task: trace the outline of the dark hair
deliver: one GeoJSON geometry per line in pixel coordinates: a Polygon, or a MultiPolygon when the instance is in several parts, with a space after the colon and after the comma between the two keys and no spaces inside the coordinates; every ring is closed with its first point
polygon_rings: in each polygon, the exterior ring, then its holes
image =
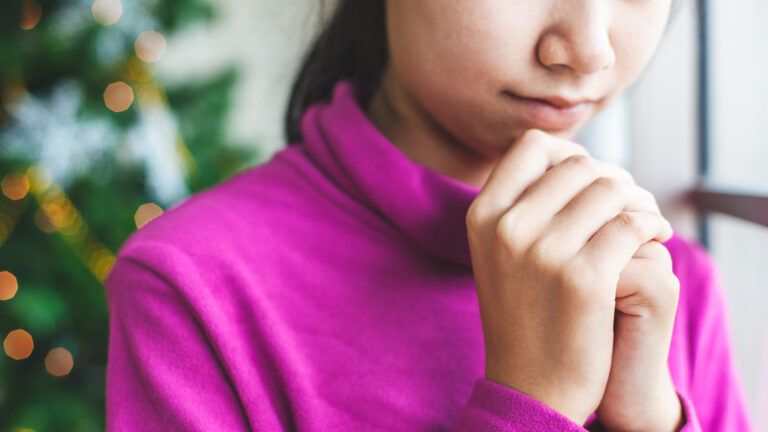
{"type": "MultiPolygon", "coordinates": [[[[378,85],[382,74],[388,60],[388,53],[385,10],[385,0],[338,0],[336,8],[329,21],[306,54],[292,86],[284,121],[285,133],[289,145],[294,144],[301,140],[300,121],[305,109],[316,102],[329,99],[334,85],[338,80],[349,79],[355,82],[361,105],[366,105],[373,89],[378,85]]],[[[670,17],[667,28],[677,14],[681,1],[672,0],[670,17]]]]}
{"type": "Polygon", "coordinates": [[[329,99],[334,85],[338,81],[344,79],[352,79],[360,90],[361,103],[366,104],[371,92],[378,84],[388,59],[385,11],[385,0],[338,0],[338,4],[330,20],[306,54],[292,87],[285,116],[285,132],[289,145],[301,140],[300,121],[305,109],[317,101],[329,99]]]}

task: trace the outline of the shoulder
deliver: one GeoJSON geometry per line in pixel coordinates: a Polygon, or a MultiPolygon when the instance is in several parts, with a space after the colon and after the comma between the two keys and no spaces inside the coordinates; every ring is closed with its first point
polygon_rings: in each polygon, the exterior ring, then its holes
{"type": "Polygon", "coordinates": [[[105,283],[108,293],[112,290],[111,285],[132,285],[131,290],[139,288],[127,278],[168,284],[184,291],[188,289],[213,289],[226,281],[227,286],[232,285],[229,281],[255,269],[254,263],[261,263],[260,269],[270,269],[268,263],[280,260],[282,256],[290,252],[286,241],[300,241],[291,234],[319,204],[311,182],[306,177],[302,153],[298,146],[291,146],[278,151],[267,161],[239,172],[223,182],[194,194],[167,209],[162,214],[131,234],[120,248],[105,283]]]}
{"type": "Polygon", "coordinates": [[[177,250],[195,261],[213,258],[234,248],[268,237],[282,224],[288,224],[312,196],[310,182],[297,166],[301,161],[300,149],[295,146],[279,150],[267,161],[243,170],[222,182],[192,195],[166,209],[162,214],[131,234],[121,247],[117,258],[145,253],[148,245],[177,250]]]}

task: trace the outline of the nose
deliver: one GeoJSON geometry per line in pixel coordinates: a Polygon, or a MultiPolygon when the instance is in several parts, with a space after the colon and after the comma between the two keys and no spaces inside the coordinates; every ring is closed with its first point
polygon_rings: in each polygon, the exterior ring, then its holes
{"type": "Polygon", "coordinates": [[[550,24],[542,34],[536,48],[539,62],[544,66],[556,72],[560,69],[567,69],[578,74],[592,74],[612,67],[615,61],[615,53],[610,38],[610,29],[609,8],[603,0],[569,0],[564,2],[557,2],[560,6],[552,11],[550,24]]]}

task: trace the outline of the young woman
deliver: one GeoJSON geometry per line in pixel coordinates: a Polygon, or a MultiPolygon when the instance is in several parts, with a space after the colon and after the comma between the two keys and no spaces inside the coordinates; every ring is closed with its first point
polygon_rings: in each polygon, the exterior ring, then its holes
{"type": "Polygon", "coordinates": [[[593,159],[583,147],[569,139],[638,77],[657,49],[672,11],[671,0],[342,0],[329,24],[310,51],[295,84],[287,115],[288,145],[269,160],[187,200],[135,233],[122,249],[106,284],[111,316],[107,384],[107,423],[110,430],[546,431],[589,430],[644,431],[749,431],[742,389],[734,373],[722,293],[712,259],[699,243],[676,235],[651,196],[620,167],[593,159]]]}

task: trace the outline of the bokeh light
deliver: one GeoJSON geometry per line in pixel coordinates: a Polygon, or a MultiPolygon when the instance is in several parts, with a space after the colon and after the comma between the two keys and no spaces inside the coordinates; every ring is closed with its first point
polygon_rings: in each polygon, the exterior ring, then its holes
{"type": "Polygon", "coordinates": [[[138,36],[134,45],[137,57],[143,61],[148,63],[155,62],[161,59],[166,49],[166,41],[164,36],[160,33],[156,31],[145,31],[138,36]]]}
{"type": "Polygon", "coordinates": [[[44,362],[46,369],[51,375],[59,377],[69,374],[73,366],[73,356],[68,350],[62,347],[58,347],[50,350],[46,356],[44,362]]]}
{"type": "Polygon", "coordinates": [[[0,183],[0,187],[6,197],[12,200],[20,200],[27,196],[30,189],[30,184],[29,179],[26,175],[19,173],[8,173],[0,183]]]}
{"type": "Polygon", "coordinates": [[[41,206],[46,216],[53,226],[57,229],[65,228],[73,224],[77,218],[77,214],[70,201],[65,197],[58,197],[44,203],[41,206]]]}
{"type": "Polygon", "coordinates": [[[141,228],[149,222],[159,216],[163,214],[164,211],[161,207],[154,203],[147,203],[140,206],[135,213],[134,218],[137,228],[141,228]]]}
{"type": "Polygon", "coordinates": [[[26,331],[22,329],[17,329],[8,333],[8,334],[4,340],[3,345],[6,355],[15,360],[22,360],[28,358],[31,354],[34,348],[34,343],[31,335],[26,331]]]}
{"type": "Polygon", "coordinates": [[[36,225],[40,230],[48,234],[52,233],[56,231],[56,227],[47,215],[45,211],[42,207],[39,207],[35,213],[33,218],[36,225]]]}
{"type": "Polygon", "coordinates": [[[111,110],[115,112],[123,112],[130,108],[134,99],[133,89],[125,82],[119,81],[109,85],[106,89],[103,95],[105,105],[111,110]]]}
{"type": "Polygon", "coordinates": [[[93,275],[100,281],[104,281],[113,267],[115,260],[115,256],[109,250],[101,248],[99,252],[92,254],[88,261],[89,267],[93,275]]]}
{"type": "Polygon", "coordinates": [[[30,181],[30,188],[33,193],[39,194],[43,192],[49,188],[51,184],[51,179],[50,175],[44,167],[40,166],[31,166],[27,169],[26,174],[30,181]]]}
{"type": "Polygon", "coordinates": [[[0,271],[0,301],[5,301],[9,300],[13,298],[17,292],[18,288],[18,283],[17,279],[13,274],[8,271],[0,271]]]}
{"type": "Polygon", "coordinates": [[[42,17],[42,8],[40,4],[33,0],[23,0],[21,10],[21,14],[20,27],[25,30],[30,30],[36,27],[42,17]]]}
{"type": "Polygon", "coordinates": [[[123,13],[121,2],[118,0],[95,0],[91,9],[94,20],[101,25],[108,26],[114,24],[119,20],[123,13]]]}

